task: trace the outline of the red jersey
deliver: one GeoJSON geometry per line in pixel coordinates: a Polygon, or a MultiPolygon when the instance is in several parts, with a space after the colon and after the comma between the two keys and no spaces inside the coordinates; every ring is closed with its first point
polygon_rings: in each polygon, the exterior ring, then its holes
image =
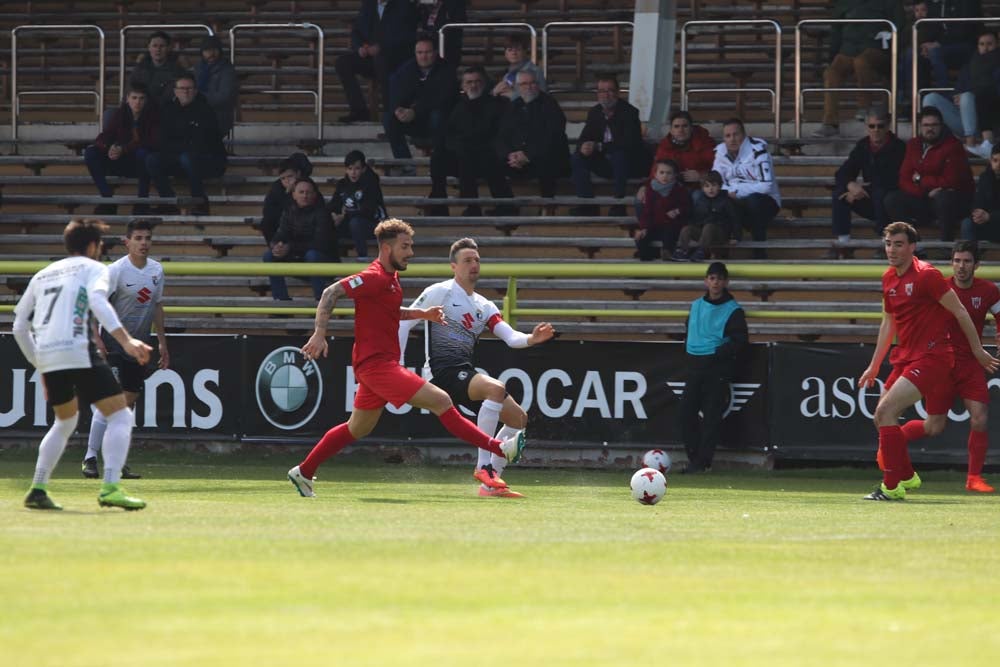
{"type": "Polygon", "coordinates": [[[894,317],[897,335],[897,344],[889,358],[893,364],[909,362],[929,354],[953,354],[949,333],[955,317],[938,302],[951,289],[940,272],[928,262],[913,258],[911,265],[902,276],[898,276],[895,268],[891,267],[882,276],[884,311],[894,317]]]}
{"type": "Polygon", "coordinates": [[[396,272],[388,273],[379,261],[375,260],[362,272],[342,279],[340,283],[348,296],[355,300],[355,341],[352,354],[352,364],[356,370],[365,362],[372,359],[390,360],[397,365],[400,357],[398,333],[403,294],[396,272]]]}
{"type": "MultiPolygon", "coordinates": [[[[966,289],[961,288],[955,284],[954,276],[947,281],[958,296],[963,305],[968,312],[977,332],[981,338],[987,313],[997,314],[1000,309],[1000,289],[993,283],[985,279],[974,278],[971,286],[966,289]]],[[[956,319],[952,324],[951,331],[951,338],[956,358],[974,359],[968,342],[956,319]]]]}

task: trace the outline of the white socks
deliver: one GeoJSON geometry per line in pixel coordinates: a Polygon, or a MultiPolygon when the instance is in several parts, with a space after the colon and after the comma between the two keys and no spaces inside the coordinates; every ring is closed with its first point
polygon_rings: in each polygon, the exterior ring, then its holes
{"type": "Polygon", "coordinates": [[[133,416],[132,411],[124,407],[106,418],[107,429],[104,438],[103,454],[104,468],[104,484],[117,484],[120,480],[122,468],[126,462],[130,441],[133,416]]]}
{"type": "MultiPolygon", "coordinates": [[[[507,464],[506,458],[494,454],[490,454],[491,458],[491,463],[498,476],[501,476],[507,464]]],[[[506,440],[518,433],[520,429],[516,429],[505,425],[496,436],[499,440],[506,440]]]]}
{"type": "MultiPolygon", "coordinates": [[[[501,411],[503,406],[502,402],[497,402],[490,399],[485,399],[482,403],[477,416],[477,427],[482,431],[491,437],[496,433],[501,411]]],[[[490,463],[491,453],[484,449],[479,449],[478,459],[476,468],[477,470],[490,463]]]]}
{"type": "Polygon", "coordinates": [[[88,438],[88,448],[84,459],[96,458],[100,451],[106,429],[108,424],[107,420],[101,412],[95,406],[91,406],[92,412],[92,419],[91,426],[88,438]]]}
{"type": "Polygon", "coordinates": [[[77,426],[78,414],[64,420],[56,418],[53,424],[42,440],[40,444],[33,481],[33,485],[47,484],[51,475],[61,456],[70,437],[77,426]]]}

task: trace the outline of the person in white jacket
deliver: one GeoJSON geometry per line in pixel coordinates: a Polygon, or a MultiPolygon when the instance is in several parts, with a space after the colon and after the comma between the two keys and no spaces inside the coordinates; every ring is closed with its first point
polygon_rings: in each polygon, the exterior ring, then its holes
{"type": "MultiPolygon", "coordinates": [[[[723,178],[723,187],[741,210],[743,223],[750,230],[753,241],[766,241],[768,227],[781,208],[781,199],[774,173],[773,163],[766,140],[747,136],[742,121],[736,118],[731,118],[723,123],[723,142],[716,146],[713,167],[723,178]]],[[[766,258],[766,250],[759,248],[754,251],[754,258],[766,258]]]]}

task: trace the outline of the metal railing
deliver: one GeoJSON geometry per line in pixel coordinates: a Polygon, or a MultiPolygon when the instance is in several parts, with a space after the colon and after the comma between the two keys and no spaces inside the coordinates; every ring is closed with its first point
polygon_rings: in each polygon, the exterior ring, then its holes
{"type": "Polygon", "coordinates": [[[520,22],[503,23],[499,22],[485,22],[483,23],[461,23],[447,24],[441,27],[438,32],[439,50],[440,57],[445,58],[445,34],[446,30],[477,28],[500,28],[508,31],[513,28],[523,28],[529,31],[531,39],[531,47],[530,56],[533,63],[537,62],[537,33],[535,29],[531,24],[520,22]]]}
{"type": "Polygon", "coordinates": [[[994,17],[965,17],[961,18],[926,18],[915,21],[912,26],[911,46],[911,120],[914,130],[914,136],[918,135],[917,126],[917,116],[920,105],[920,99],[923,93],[950,89],[933,88],[919,89],[918,72],[918,30],[921,25],[932,23],[998,23],[998,19],[994,17]]]}
{"type": "Polygon", "coordinates": [[[317,87],[316,91],[305,89],[286,89],[264,90],[257,92],[273,95],[303,94],[313,96],[315,111],[317,119],[317,139],[323,140],[324,130],[323,120],[324,116],[324,56],[325,34],[320,26],[310,23],[300,23],[274,24],[257,23],[253,24],[237,24],[230,28],[230,60],[235,68],[236,62],[236,31],[241,30],[287,30],[292,29],[315,30],[317,34],[317,87]]]}
{"type": "Polygon", "coordinates": [[[85,95],[92,96],[96,99],[95,108],[99,133],[101,129],[104,93],[105,73],[105,33],[99,26],[87,24],[63,24],[61,25],[24,25],[16,27],[11,30],[11,141],[16,150],[17,134],[17,126],[19,111],[19,96],[85,95]],[[19,32],[55,32],[62,33],[69,30],[79,31],[86,30],[94,30],[98,33],[99,47],[98,82],[97,90],[24,91],[19,93],[17,89],[17,40],[19,32]]]}
{"type": "Polygon", "coordinates": [[[548,48],[548,33],[551,28],[556,27],[563,27],[573,29],[582,30],[595,27],[610,27],[615,29],[615,35],[616,45],[620,40],[618,33],[618,28],[623,27],[634,28],[634,22],[630,21],[557,21],[545,24],[542,29],[542,65],[543,75],[547,82],[549,77],[548,72],[549,63],[548,48]]]}
{"type": "Polygon", "coordinates": [[[898,46],[898,29],[892,21],[885,19],[805,19],[798,22],[795,28],[795,59],[794,80],[795,84],[794,129],[796,139],[801,138],[801,122],[804,105],[804,94],[815,92],[879,92],[887,94],[889,99],[888,110],[893,120],[893,132],[897,131],[898,121],[896,109],[898,46]],[[881,88],[844,87],[830,88],[802,88],[801,75],[801,34],[803,25],[866,24],[875,23],[887,25],[891,33],[890,60],[891,77],[889,89],[881,88]]]}
{"type": "Polygon", "coordinates": [[[774,139],[780,138],[781,130],[781,48],[782,28],[776,21],[767,19],[740,19],[736,20],[698,20],[685,22],[681,28],[680,67],[680,85],[681,109],[688,110],[688,99],[691,94],[720,93],[768,93],[771,98],[774,117],[774,139]],[[687,33],[690,26],[717,26],[718,27],[737,25],[748,26],[771,26],[775,31],[774,64],[775,83],[773,88],[687,88],[687,33]]]}
{"type": "Polygon", "coordinates": [[[126,49],[127,33],[131,31],[142,30],[152,31],[171,30],[206,30],[209,36],[215,34],[210,26],[202,24],[136,24],[125,26],[120,30],[119,47],[119,101],[124,100],[125,94],[126,72],[126,49]]]}

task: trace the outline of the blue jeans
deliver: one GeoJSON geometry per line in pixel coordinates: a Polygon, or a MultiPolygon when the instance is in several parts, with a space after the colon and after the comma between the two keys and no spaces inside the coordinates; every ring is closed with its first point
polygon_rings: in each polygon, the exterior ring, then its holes
{"type": "Polygon", "coordinates": [[[971,92],[961,93],[958,108],[949,97],[935,92],[925,96],[923,100],[923,107],[933,106],[941,112],[944,122],[956,137],[976,137],[978,132],[978,123],[975,94],[971,92]]]}
{"type": "Polygon", "coordinates": [[[620,198],[624,197],[630,170],[626,152],[622,150],[608,153],[594,153],[589,156],[584,156],[578,152],[571,154],[572,177],[576,194],[580,198],[594,198],[591,177],[591,171],[605,178],[614,178],[614,196],[620,198]]]}
{"type": "Polygon", "coordinates": [[[441,110],[433,110],[423,117],[418,117],[408,123],[403,123],[398,120],[394,113],[389,113],[386,126],[387,136],[394,158],[407,159],[412,157],[406,138],[408,136],[425,139],[432,143],[447,119],[445,112],[441,110]]]}
{"type": "MultiPolygon", "coordinates": [[[[303,257],[280,260],[275,258],[269,247],[263,255],[262,260],[266,262],[285,261],[303,261],[313,263],[325,263],[335,261],[332,257],[318,250],[313,249],[307,250],[303,257]]],[[[269,276],[273,300],[290,300],[285,277],[278,275],[269,276]]],[[[327,285],[327,279],[323,276],[311,276],[309,280],[313,290],[314,298],[318,301],[327,285]]]]}
{"type": "MultiPolygon", "coordinates": [[[[918,51],[918,72],[925,67],[925,63],[930,64],[931,86],[937,88],[947,88],[951,87],[948,74],[949,67],[960,67],[968,61],[974,50],[974,46],[970,44],[958,43],[960,44],[945,44],[930,51],[926,59],[920,56],[918,51]]],[[[898,76],[898,88],[901,100],[909,100],[912,82],[912,52],[910,48],[904,48],[902,52],[901,64],[898,76]]]]}
{"type": "Polygon", "coordinates": [[[881,238],[882,231],[890,222],[884,206],[885,191],[877,188],[865,187],[870,197],[862,199],[850,204],[844,199],[839,198],[846,191],[846,187],[837,186],[834,190],[832,200],[833,236],[850,235],[852,226],[852,212],[866,219],[873,221],[875,234],[881,238]]]}
{"type": "Polygon", "coordinates": [[[367,245],[367,241],[374,238],[374,230],[376,223],[372,220],[362,216],[354,215],[342,222],[343,228],[345,228],[353,242],[356,254],[358,258],[368,258],[367,245]]]}
{"type": "Polygon", "coordinates": [[[146,159],[146,168],[155,185],[160,197],[174,197],[175,193],[170,183],[170,175],[184,173],[189,181],[190,193],[192,197],[205,197],[205,192],[202,179],[208,177],[218,177],[224,174],[226,166],[226,156],[222,154],[197,154],[189,153],[171,154],[158,152],[149,154],[146,159]]]}
{"type": "Polygon", "coordinates": [[[89,145],[84,152],[84,157],[87,168],[96,187],[102,197],[111,197],[115,193],[108,183],[105,176],[110,175],[122,177],[138,177],[138,197],[144,197],[149,195],[149,177],[145,167],[145,161],[147,157],[147,150],[142,148],[136,150],[134,154],[125,154],[115,161],[108,158],[106,151],[99,148],[95,145],[89,145]]]}

